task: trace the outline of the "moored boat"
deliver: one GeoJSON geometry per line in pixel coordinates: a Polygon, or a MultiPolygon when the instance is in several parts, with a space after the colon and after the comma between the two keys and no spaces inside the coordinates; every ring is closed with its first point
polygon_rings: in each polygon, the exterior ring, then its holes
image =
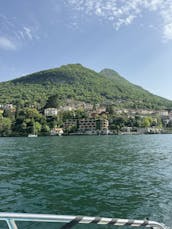
{"type": "Polygon", "coordinates": [[[38,137],[38,135],[34,134],[29,134],[28,137],[38,137]]]}

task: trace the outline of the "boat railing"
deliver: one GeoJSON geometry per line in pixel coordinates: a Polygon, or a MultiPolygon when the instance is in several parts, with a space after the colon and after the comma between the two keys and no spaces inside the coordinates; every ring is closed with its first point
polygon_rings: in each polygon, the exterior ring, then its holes
{"type": "Polygon", "coordinates": [[[44,214],[39,214],[19,213],[8,213],[4,212],[6,213],[0,213],[0,221],[5,221],[7,224],[9,229],[18,229],[17,222],[21,221],[24,222],[51,222],[66,223],[60,228],[63,229],[68,229],[73,227],[77,224],[92,224],[121,226],[142,227],[147,227],[159,229],[167,229],[167,227],[163,224],[154,221],[144,220],[133,220],[127,219],[109,218],[99,217],[79,216],[58,215],[44,214]]]}

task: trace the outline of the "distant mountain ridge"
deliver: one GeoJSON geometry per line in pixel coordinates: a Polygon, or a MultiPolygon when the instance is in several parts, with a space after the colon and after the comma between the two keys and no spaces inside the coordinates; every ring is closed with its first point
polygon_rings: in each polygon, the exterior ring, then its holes
{"type": "Polygon", "coordinates": [[[65,104],[66,99],[69,98],[78,101],[83,101],[95,104],[95,103],[112,104],[115,106],[123,108],[140,108],[157,109],[172,108],[172,101],[163,98],[152,94],[140,87],[131,83],[115,71],[110,69],[105,69],[98,73],[88,68],[84,67],[80,64],[68,64],[57,68],[41,71],[6,82],[0,83],[0,103],[12,103],[16,104],[21,103],[27,105],[37,104],[41,107],[43,107],[50,96],[58,94],[61,105],[65,104]]]}
{"type": "Polygon", "coordinates": [[[112,79],[113,81],[114,79],[120,81],[125,81],[130,82],[127,80],[119,74],[119,73],[112,69],[104,68],[106,69],[101,70],[100,73],[102,75],[107,76],[107,77],[112,79]]]}
{"type": "Polygon", "coordinates": [[[100,74],[105,76],[114,81],[114,79],[117,85],[118,83],[118,86],[124,87],[122,86],[127,85],[133,87],[134,85],[135,89],[137,89],[135,88],[140,89],[146,91],[149,93],[151,92],[149,92],[141,87],[141,86],[136,85],[130,82],[119,74],[119,73],[111,69],[104,69],[100,71],[100,74]]]}

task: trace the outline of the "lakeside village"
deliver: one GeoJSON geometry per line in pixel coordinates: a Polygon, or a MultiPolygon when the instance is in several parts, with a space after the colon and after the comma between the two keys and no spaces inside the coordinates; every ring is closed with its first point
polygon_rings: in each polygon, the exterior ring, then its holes
{"type": "Polygon", "coordinates": [[[27,136],[30,134],[35,134],[39,136],[70,135],[99,135],[122,134],[147,134],[168,133],[172,133],[172,110],[161,110],[139,109],[121,109],[111,105],[101,105],[99,104],[93,105],[78,101],[72,104],[68,104],[57,108],[51,107],[38,110],[34,106],[24,107],[20,108],[12,104],[0,104],[0,136],[27,136]]]}

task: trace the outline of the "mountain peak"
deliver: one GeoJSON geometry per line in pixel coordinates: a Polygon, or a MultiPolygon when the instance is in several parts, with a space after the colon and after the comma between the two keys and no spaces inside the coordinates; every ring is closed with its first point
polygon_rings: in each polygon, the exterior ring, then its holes
{"type": "Polygon", "coordinates": [[[172,107],[172,102],[154,95],[140,87],[133,84],[121,76],[115,71],[111,69],[104,69],[99,73],[98,73],[91,69],[85,67],[80,64],[69,64],[59,67],[38,72],[22,77],[18,78],[7,83],[0,83],[0,91],[3,91],[0,96],[0,103],[17,103],[17,100],[25,100],[31,104],[34,102],[44,104],[49,97],[53,95],[57,95],[62,98],[61,103],[65,103],[65,98],[70,98],[77,101],[82,101],[94,104],[96,103],[103,104],[112,104],[118,107],[127,107],[131,108],[135,107],[152,109],[172,107]]]}
{"type": "Polygon", "coordinates": [[[102,74],[110,75],[114,74],[118,75],[120,74],[116,71],[112,69],[106,68],[105,68],[99,72],[102,74]]]}
{"type": "Polygon", "coordinates": [[[80,75],[82,76],[81,72],[88,74],[86,75],[90,75],[87,73],[93,71],[87,68],[86,68],[79,63],[75,63],[77,64],[71,64],[63,65],[58,68],[54,68],[37,72],[12,80],[11,82],[16,83],[23,83],[36,84],[40,84],[48,82],[53,83],[58,83],[71,82],[76,79],[76,77],[80,75]]]}
{"type": "Polygon", "coordinates": [[[131,83],[119,74],[119,73],[112,69],[111,69],[106,68],[102,70],[101,69],[100,74],[110,79],[115,80],[122,83],[122,82],[126,81],[125,82],[131,83]]]}

